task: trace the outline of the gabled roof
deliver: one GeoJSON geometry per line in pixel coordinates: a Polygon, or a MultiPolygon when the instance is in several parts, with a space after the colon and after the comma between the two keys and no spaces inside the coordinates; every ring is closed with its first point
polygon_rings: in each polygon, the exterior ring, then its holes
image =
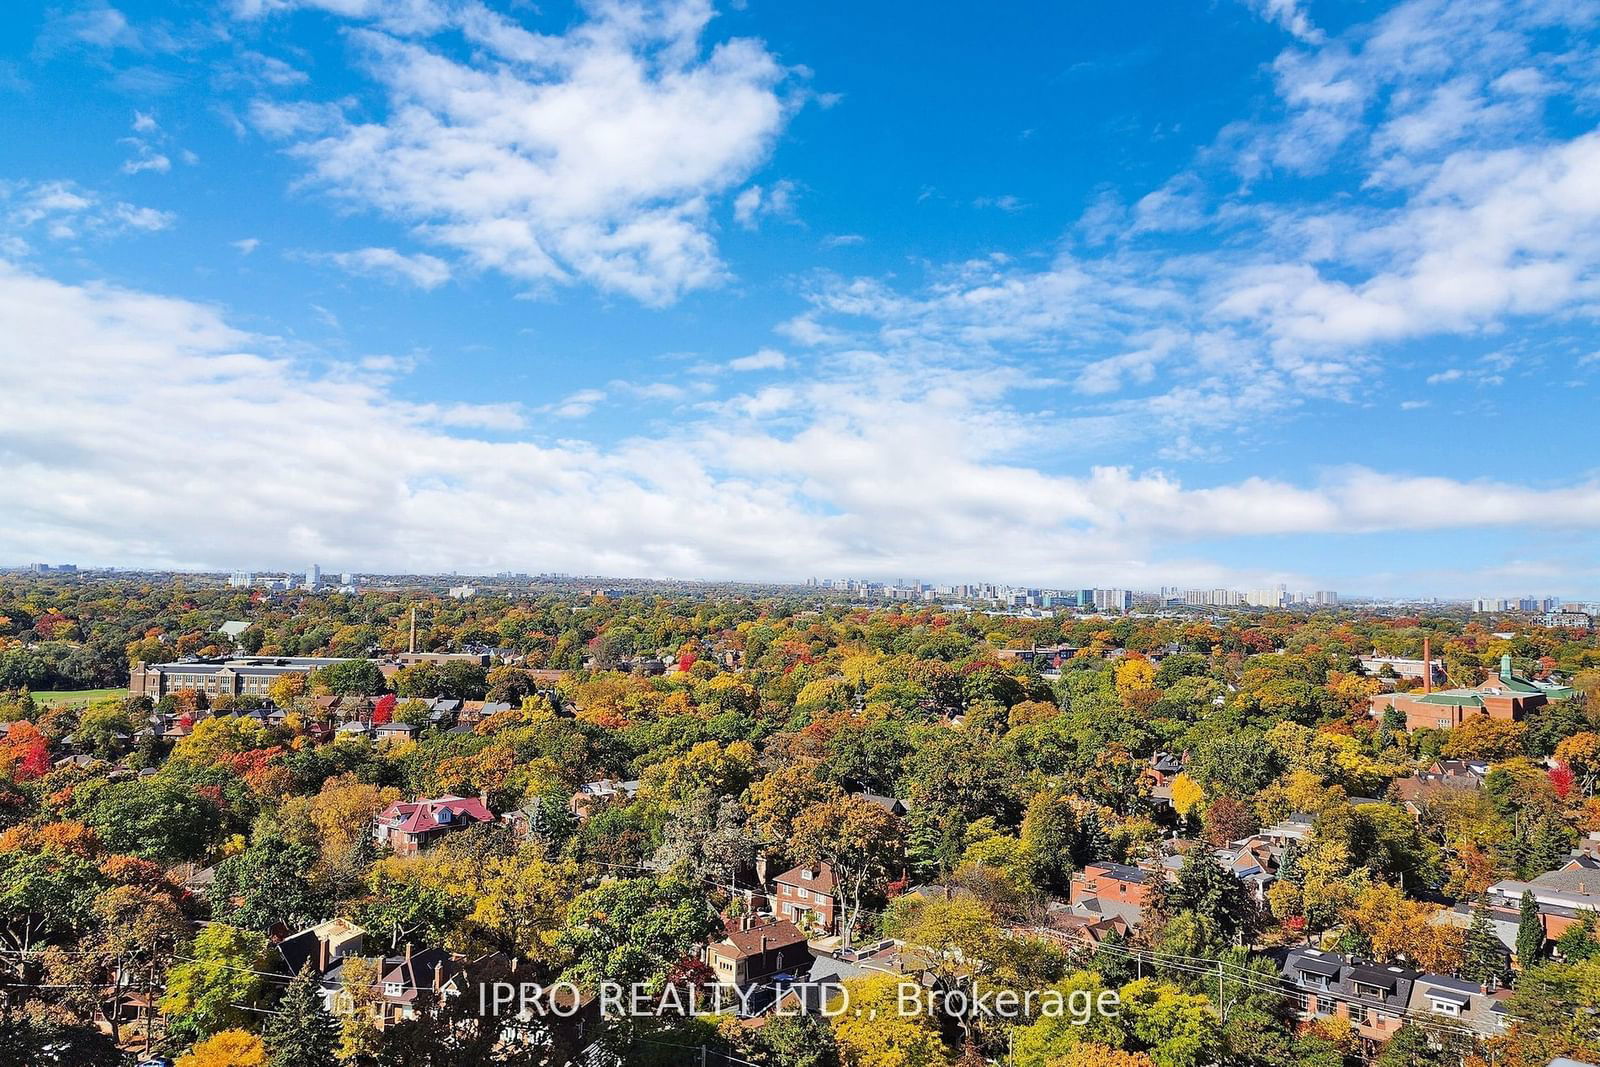
{"type": "Polygon", "coordinates": [[[421,800],[411,803],[396,801],[377,816],[378,820],[397,832],[408,833],[422,833],[465,818],[479,822],[492,822],[493,816],[482,802],[475,798],[460,798],[453,795],[438,798],[421,800]]]}
{"type": "Polygon", "coordinates": [[[731,920],[726,927],[723,940],[733,943],[737,956],[742,958],[757,955],[762,952],[806,944],[807,938],[791,921],[781,919],[764,921],[759,925],[752,925],[750,929],[742,929],[738,920],[731,920]]]}
{"type": "Polygon", "coordinates": [[[797,866],[773,878],[774,884],[784,884],[806,888],[816,892],[832,894],[835,888],[834,876],[830,865],[823,863],[817,867],[797,866]]]}

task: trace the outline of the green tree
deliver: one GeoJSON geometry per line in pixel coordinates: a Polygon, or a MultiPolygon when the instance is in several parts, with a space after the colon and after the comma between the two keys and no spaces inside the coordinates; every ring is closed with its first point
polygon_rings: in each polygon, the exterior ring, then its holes
{"type": "Polygon", "coordinates": [[[289,985],[277,1007],[277,1014],[269,1018],[263,1030],[268,1056],[268,1067],[337,1067],[337,1054],[341,1033],[340,1025],[327,1010],[318,984],[308,969],[302,971],[289,985]]]}
{"type": "Polygon", "coordinates": [[[1243,882],[1219,864],[1209,850],[1196,847],[1186,856],[1177,880],[1168,893],[1168,904],[1173,912],[1192,911],[1207,920],[1226,938],[1249,934],[1255,923],[1255,906],[1243,882]]]}
{"type": "Polygon", "coordinates": [[[1502,945],[1494,930],[1486,905],[1481,897],[1475,906],[1466,934],[1461,976],[1471,981],[1483,983],[1498,982],[1505,977],[1505,953],[1502,945]]]}
{"type": "Polygon", "coordinates": [[[756,1042],[763,1063],[771,1067],[837,1067],[839,1060],[838,1050],[830,1027],[818,1015],[783,1015],[774,1018],[756,1032],[756,1042]]]}
{"type": "Polygon", "coordinates": [[[719,924],[695,883],[677,879],[631,878],[609,882],[578,896],[569,907],[567,928],[558,942],[576,961],[568,974],[572,980],[591,988],[608,981],[626,985],[658,981],[671,965],[694,953],[719,924]]]}
{"type": "Polygon", "coordinates": [[[1536,900],[1531,890],[1525,890],[1520,899],[1520,913],[1516,944],[1516,953],[1519,966],[1524,972],[1532,968],[1542,955],[1545,936],[1543,923],[1536,900]]]}
{"type": "Polygon", "coordinates": [[[351,659],[321,668],[313,672],[310,679],[313,685],[325,687],[333,694],[344,696],[364,696],[384,693],[388,688],[377,664],[365,659],[351,659]]]}
{"type": "Polygon", "coordinates": [[[228,915],[236,925],[265,933],[280,921],[292,929],[302,929],[326,916],[328,902],[308,875],[319,854],[312,845],[289,842],[273,831],[257,835],[244,850],[218,864],[208,894],[213,914],[228,915]]]}
{"type": "Polygon", "coordinates": [[[172,1032],[193,1041],[232,1027],[242,1027],[253,1023],[248,1010],[267,989],[261,970],[265,965],[266,940],[261,934],[220,923],[212,923],[199,930],[185,959],[173,966],[168,975],[166,995],[159,1002],[160,1009],[169,1016],[172,1032]]]}

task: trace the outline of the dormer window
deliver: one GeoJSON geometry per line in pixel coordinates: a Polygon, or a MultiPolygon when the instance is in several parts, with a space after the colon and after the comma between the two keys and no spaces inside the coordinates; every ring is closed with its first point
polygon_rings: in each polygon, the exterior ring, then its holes
{"type": "Polygon", "coordinates": [[[403,993],[404,987],[403,983],[393,982],[385,984],[384,991],[386,996],[391,997],[400,997],[403,993]]]}

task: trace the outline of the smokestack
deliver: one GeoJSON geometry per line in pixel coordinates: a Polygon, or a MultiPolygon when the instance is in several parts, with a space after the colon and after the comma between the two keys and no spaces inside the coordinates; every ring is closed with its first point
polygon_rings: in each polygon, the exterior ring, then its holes
{"type": "Polygon", "coordinates": [[[1432,669],[1431,646],[1430,637],[1424,637],[1423,658],[1424,695],[1431,694],[1432,688],[1432,669]]]}
{"type": "Polygon", "coordinates": [[[409,652],[415,654],[416,620],[416,609],[414,604],[411,609],[410,618],[410,625],[409,652]]]}

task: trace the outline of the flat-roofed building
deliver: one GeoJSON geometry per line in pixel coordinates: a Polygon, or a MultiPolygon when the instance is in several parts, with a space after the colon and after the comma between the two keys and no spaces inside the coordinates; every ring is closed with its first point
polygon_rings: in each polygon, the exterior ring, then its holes
{"type": "Polygon", "coordinates": [[[343,658],[307,657],[250,657],[221,660],[195,661],[136,665],[130,673],[129,691],[135,696],[144,695],[156,700],[180,690],[196,690],[211,698],[223,696],[267,696],[271,684],[281,677],[291,674],[305,675],[320,668],[347,661],[343,658]]]}

